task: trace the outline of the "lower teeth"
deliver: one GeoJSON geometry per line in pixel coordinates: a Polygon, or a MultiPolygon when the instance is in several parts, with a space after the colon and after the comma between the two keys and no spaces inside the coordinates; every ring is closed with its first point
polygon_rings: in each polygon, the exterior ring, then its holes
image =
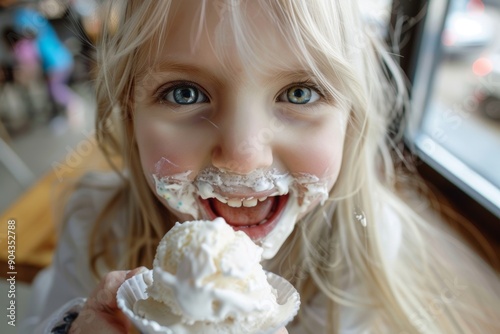
{"type": "Polygon", "coordinates": [[[265,224],[268,220],[267,218],[265,219],[260,222],[256,224],[243,226],[240,226],[240,228],[252,228],[265,224]]]}

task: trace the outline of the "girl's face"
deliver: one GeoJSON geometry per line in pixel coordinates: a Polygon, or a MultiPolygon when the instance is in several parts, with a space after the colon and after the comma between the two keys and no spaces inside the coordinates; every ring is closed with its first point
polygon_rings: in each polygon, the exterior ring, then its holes
{"type": "Polygon", "coordinates": [[[259,63],[266,66],[250,66],[241,59],[233,39],[218,40],[216,30],[221,22],[221,8],[207,5],[202,34],[193,42],[198,26],[201,1],[176,1],[172,26],[160,44],[161,51],[148,73],[137,81],[135,95],[134,126],[143,169],[152,189],[169,210],[175,213],[180,220],[209,219],[221,216],[236,230],[242,230],[264,247],[264,258],[272,257],[292,231],[297,219],[325,200],[339,173],[348,114],[316,82],[310,71],[304,67],[273,23],[266,20],[256,2],[248,2],[244,10],[254,27],[252,33],[258,36],[259,63]]]}

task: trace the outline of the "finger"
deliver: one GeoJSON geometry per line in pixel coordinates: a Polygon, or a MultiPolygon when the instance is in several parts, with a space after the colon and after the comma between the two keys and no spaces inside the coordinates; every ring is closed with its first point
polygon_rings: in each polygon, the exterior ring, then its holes
{"type": "Polygon", "coordinates": [[[288,334],[288,332],[286,328],[284,327],[283,327],[274,334],[288,334]]]}
{"type": "Polygon", "coordinates": [[[128,271],[114,271],[105,275],[101,281],[98,287],[92,294],[87,302],[88,305],[95,309],[100,310],[108,311],[113,310],[117,308],[116,298],[117,290],[125,280],[128,271]]]}
{"type": "Polygon", "coordinates": [[[126,280],[142,272],[147,271],[147,267],[139,267],[129,271],[114,271],[109,273],[105,275],[100,284],[98,289],[94,292],[90,298],[89,304],[94,308],[99,310],[112,311],[117,309],[116,295],[119,288],[123,283],[126,280]]]}
{"type": "Polygon", "coordinates": [[[126,280],[136,275],[144,273],[148,271],[148,268],[143,266],[136,268],[127,272],[125,279],[126,280]]]}

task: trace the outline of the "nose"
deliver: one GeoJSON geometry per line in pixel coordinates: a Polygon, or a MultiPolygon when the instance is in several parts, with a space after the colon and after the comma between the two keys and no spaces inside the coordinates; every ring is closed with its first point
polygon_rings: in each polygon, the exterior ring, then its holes
{"type": "Polygon", "coordinates": [[[267,168],[273,165],[273,144],[275,135],[270,127],[265,125],[270,123],[266,120],[265,113],[257,111],[253,108],[239,108],[225,114],[224,120],[220,123],[217,142],[212,152],[212,164],[216,167],[236,173],[241,174],[247,174],[260,168],[267,168]]]}

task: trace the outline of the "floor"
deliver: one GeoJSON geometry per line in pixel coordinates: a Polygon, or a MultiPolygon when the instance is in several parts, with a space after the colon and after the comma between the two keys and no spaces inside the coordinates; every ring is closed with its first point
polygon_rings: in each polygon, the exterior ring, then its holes
{"type": "MultiPolygon", "coordinates": [[[[5,165],[11,160],[5,161],[2,149],[0,165],[0,182],[1,186],[0,199],[0,212],[7,208],[35,181],[54,167],[54,163],[62,161],[70,157],[73,149],[92,132],[95,106],[93,99],[92,87],[88,84],[79,84],[71,86],[75,93],[74,103],[68,113],[66,118],[58,118],[50,122],[42,121],[34,115],[29,128],[21,131],[10,140],[9,144],[14,152],[26,166],[31,174],[31,180],[28,178],[17,180],[13,173],[5,165]]],[[[20,322],[24,317],[29,301],[30,285],[16,280],[15,290],[16,314],[16,327],[12,327],[7,322],[4,314],[0,323],[0,333],[5,334],[16,333],[20,322]]],[[[5,89],[1,94],[0,109],[15,109],[20,102],[12,91],[5,94],[5,89]]],[[[10,285],[3,278],[0,282],[0,309],[5,310],[10,305],[8,296],[10,285]]],[[[14,173],[18,173],[21,166],[14,167],[14,173]]],[[[42,96],[39,100],[43,102],[42,96]]]]}

